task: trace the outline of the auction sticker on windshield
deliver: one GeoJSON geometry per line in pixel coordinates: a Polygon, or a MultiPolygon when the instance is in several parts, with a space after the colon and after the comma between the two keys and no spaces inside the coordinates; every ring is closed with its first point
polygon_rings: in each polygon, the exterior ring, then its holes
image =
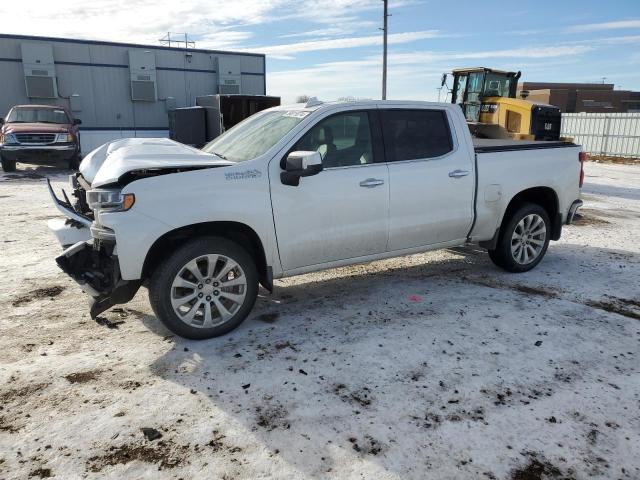
{"type": "Polygon", "coordinates": [[[286,117],[303,118],[307,116],[307,115],[312,112],[307,111],[296,110],[292,111],[286,111],[283,116],[286,117]]]}

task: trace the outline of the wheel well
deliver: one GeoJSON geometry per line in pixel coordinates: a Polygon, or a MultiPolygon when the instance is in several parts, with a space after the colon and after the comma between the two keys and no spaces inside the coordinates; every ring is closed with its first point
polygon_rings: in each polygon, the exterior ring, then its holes
{"type": "Polygon", "coordinates": [[[533,187],[520,192],[511,199],[503,217],[503,222],[524,203],[533,203],[541,206],[547,213],[551,222],[551,240],[557,240],[560,238],[562,223],[561,214],[560,216],[558,198],[556,193],[551,187],[533,187]]]}
{"type": "Polygon", "coordinates": [[[223,221],[225,222],[206,222],[182,227],[168,232],[155,241],[146,256],[142,272],[143,281],[148,280],[162,260],[166,257],[168,252],[172,251],[194,238],[204,236],[218,236],[234,241],[245,248],[255,261],[260,283],[268,290],[272,291],[272,275],[269,267],[266,262],[265,252],[259,237],[253,229],[243,223],[223,221]]]}

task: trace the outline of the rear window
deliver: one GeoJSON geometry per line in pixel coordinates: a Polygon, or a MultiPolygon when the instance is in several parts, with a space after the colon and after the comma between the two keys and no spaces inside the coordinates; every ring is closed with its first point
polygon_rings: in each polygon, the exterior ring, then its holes
{"type": "Polygon", "coordinates": [[[383,110],[382,115],[383,133],[385,145],[385,150],[387,161],[396,161],[432,158],[446,154],[453,149],[451,134],[445,112],[440,110],[383,110]]]}

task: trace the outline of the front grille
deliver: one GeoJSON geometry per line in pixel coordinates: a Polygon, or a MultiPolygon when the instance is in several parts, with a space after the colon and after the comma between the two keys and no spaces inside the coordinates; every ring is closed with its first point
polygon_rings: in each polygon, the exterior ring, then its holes
{"type": "Polygon", "coordinates": [[[20,143],[27,144],[46,144],[53,143],[55,140],[56,134],[36,133],[19,133],[14,135],[20,143]]]}

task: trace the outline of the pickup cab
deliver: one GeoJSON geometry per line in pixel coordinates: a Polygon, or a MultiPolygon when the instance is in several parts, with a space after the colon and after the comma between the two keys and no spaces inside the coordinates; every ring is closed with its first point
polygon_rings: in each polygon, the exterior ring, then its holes
{"type": "Polygon", "coordinates": [[[49,184],[52,199],[68,220],[53,219],[49,225],[65,248],[56,263],[90,295],[93,318],[115,304],[129,302],[142,284],[146,286],[154,313],[174,333],[192,339],[210,338],[231,331],[245,319],[253,307],[260,285],[272,292],[273,280],[323,269],[473,243],[483,246],[496,266],[511,272],[526,272],[542,261],[550,241],[559,239],[563,225],[571,222],[578,207],[583,175],[583,153],[572,143],[473,139],[458,105],[421,102],[379,101],[323,103],[313,99],[307,103],[277,107],[257,113],[198,150],[166,139],[132,139],[113,141],[89,153],[70,180],[73,194],[59,199],[49,184]]]}

